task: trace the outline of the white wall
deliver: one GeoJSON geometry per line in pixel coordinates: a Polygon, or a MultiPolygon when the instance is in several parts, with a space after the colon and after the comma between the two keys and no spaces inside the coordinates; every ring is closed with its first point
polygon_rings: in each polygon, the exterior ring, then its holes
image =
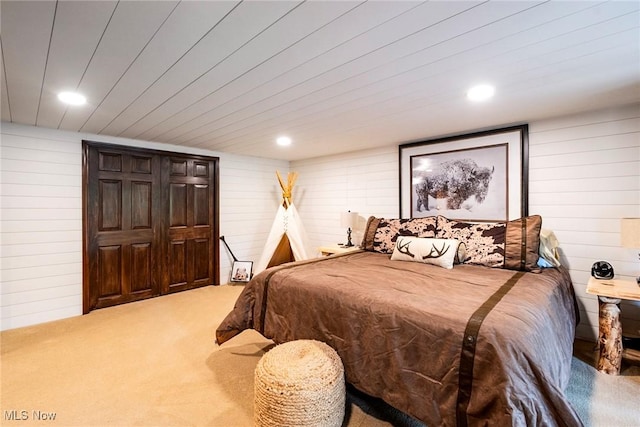
{"type": "MultiPolygon", "coordinates": [[[[398,147],[389,147],[293,162],[278,161],[219,153],[140,141],[65,132],[3,123],[1,131],[0,174],[0,306],[2,310],[2,330],[77,315],[82,313],[81,234],[81,140],[85,139],[220,157],[220,211],[221,230],[238,258],[257,261],[282,196],[274,172],[298,171],[300,175],[294,191],[294,199],[306,229],[311,255],[321,245],[346,241],[346,231],[340,225],[340,213],[349,209],[360,214],[363,220],[370,216],[398,217],[398,147]],[[35,161],[38,172],[30,172],[35,161]]],[[[619,246],[619,218],[627,216],[640,217],[640,104],[530,123],[530,213],[542,214],[545,227],[553,229],[561,242],[563,257],[571,273],[581,309],[582,320],[577,336],[594,340],[597,332],[597,300],[584,292],[591,264],[600,258],[611,262],[619,275],[629,279],[640,272],[637,251],[624,249],[619,246]]],[[[624,332],[640,334],[640,304],[622,302],[624,332]]],[[[228,280],[230,260],[225,248],[221,245],[221,284],[228,280]]],[[[354,233],[354,243],[361,241],[362,233],[354,233]]]]}
{"type": "MultiPolygon", "coordinates": [[[[577,331],[579,337],[594,340],[597,334],[597,299],[584,292],[592,263],[603,258],[613,264],[618,276],[629,279],[640,273],[637,251],[620,248],[619,240],[619,220],[623,217],[640,217],[640,105],[635,105],[530,123],[529,213],[543,215],[543,227],[553,229],[561,243],[563,258],[571,274],[581,310],[581,322],[577,331]]],[[[312,247],[345,241],[346,230],[340,227],[339,212],[350,210],[359,212],[363,218],[373,216],[398,218],[398,147],[392,147],[292,162],[291,169],[300,173],[299,190],[303,195],[297,203],[312,247]]],[[[640,303],[622,302],[622,319],[625,333],[640,335],[640,303]]]]}
{"type": "MultiPolygon", "coordinates": [[[[308,253],[312,254],[317,252],[317,246],[340,243],[346,243],[346,229],[340,226],[340,214],[348,210],[359,213],[362,224],[371,215],[392,218],[397,217],[399,205],[398,198],[398,150],[396,146],[339,155],[292,162],[290,170],[299,172],[297,184],[298,195],[294,200],[302,218],[310,245],[308,253]]],[[[352,236],[353,243],[360,244],[362,237],[361,230],[355,230],[352,236]]]]}
{"type": "MultiPolygon", "coordinates": [[[[640,217],[640,105],[635,105],[539,122],[530,124],[530,212],[542,214],[544,227],[554,230],[561,244],[564,264],[569,268],[579,302],[582,319],[576,334],[580,337],[596,340],[598,327],[598,305],[596,297],[585,293],[592,263],[599,260],[607,260],[613,265],[617,277],[631,280],[640,273],[639,251],[620,247],[620,217],[640,217]]],[[[623,301],[621,305],[624,334],[640,335],[640,303],[623,301]]]]}
{"type": "MultiPolygon", "coordinates": [[[[225,236],[235,255],[242,260],[257,260],[260,254],[281,198],[281,193],[274,171],[288,172],[288,162],[227,154],[135,140],[108,137],[2,123],[0,146],[0,291],[1,325],[3,330],[79,315],[82,310],[82,139],[156,149],[220,157],[220,233],[225,236]]],[[[228,282],[231,259],[225,247],[221,244],[221,283],[228,282]]]]}

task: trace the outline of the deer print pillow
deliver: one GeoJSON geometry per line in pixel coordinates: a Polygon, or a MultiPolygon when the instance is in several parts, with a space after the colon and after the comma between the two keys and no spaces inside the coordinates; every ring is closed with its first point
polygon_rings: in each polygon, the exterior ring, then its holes
{"type": "Polygon", "coordinates": [[[438,228],[437,237],[458,239],[465,244],[466,258],[463,262],[497,268],[502,268],[527,271],[539,271],[536,265],[539,256],[538,252],[542,219],[538,214],[502,223],[484,223],[476,224],[451,220],[439,215],[437,224],[438,228]]]}
{"type": "Polygon", "coordinates": [[[393,219],[377,218],[372,216],[369,219],[365,228],[364,237],[361,246],[365,250],[389,254],[393,253],[396,240],[399,236],[432,237],[436,237],[436,216],[422,218],[406,219],[393,219]]]}
{"type": "Polygon", "coordinates": [[[391,258],[391,260],[418,262],[435,265],[452,270],[454,263],[459,263],[465,258],[464,251],[465,245],[454,239],[422,238],[410,236],[398,236],[391,258]]]}
{"type": "Polygon", "coordinates": [[[462,260],[465,263],[501,268],[504,264],[504,248],[506,223],[468,223],[454,220],[450,220],[442,216],[438,216],[438,228],[437,237],[456,239],[465,243],[466,247],[466,259],[462,260]]]}

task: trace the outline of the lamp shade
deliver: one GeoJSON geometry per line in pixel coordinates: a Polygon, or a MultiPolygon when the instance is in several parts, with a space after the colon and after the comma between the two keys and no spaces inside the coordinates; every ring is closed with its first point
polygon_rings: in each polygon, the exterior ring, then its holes
{"type": "Polygon", "coordinates": [[[640,218],[621,218],[621,243],[623,247],[630,248],[640,248],[640,218]]]}
{"type": "Polygon", "coordinates": [[[343,212],[342,211],[340,219],[342,228],[343,227],[351,228],[355,228],[355,227],[357,223],[358,214],[355,212],[347,211],[349,212],[343,212]]]}

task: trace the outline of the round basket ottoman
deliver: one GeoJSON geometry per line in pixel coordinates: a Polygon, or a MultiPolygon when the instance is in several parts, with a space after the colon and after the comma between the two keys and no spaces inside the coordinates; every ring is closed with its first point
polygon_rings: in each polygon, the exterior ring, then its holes
{"type": "Polygon", "coordinates": [[[298,340],[278,345],[265,354],[258,363],[255,372],[255,386],[254,417],[255,425],[263,427],[341,426],[345,412],[345,400],[346,396],[343,364],[337,353],[325,343],[313,340],[298,340]]]}

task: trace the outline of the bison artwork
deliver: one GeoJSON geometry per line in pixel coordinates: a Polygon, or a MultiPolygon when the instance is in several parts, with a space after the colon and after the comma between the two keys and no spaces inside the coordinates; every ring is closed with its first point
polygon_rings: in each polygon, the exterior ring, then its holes
{"type": "Polygon", "coordinates": [[[426,211],[430,211],[429,196],[438,199],[446,198],[447,209],[460,209],[464,201],[473,196],[478,203],[482,203],[487,195],[491,179],[495,168],[480,167],[471,159],[467,158],[459,160],[448,161],[440,163],[438,169],[432,173],[421,172],[421,176],[417,176],[416,192],[417,196],[417,211],[421,212],[423,207],[426,211]]]}

